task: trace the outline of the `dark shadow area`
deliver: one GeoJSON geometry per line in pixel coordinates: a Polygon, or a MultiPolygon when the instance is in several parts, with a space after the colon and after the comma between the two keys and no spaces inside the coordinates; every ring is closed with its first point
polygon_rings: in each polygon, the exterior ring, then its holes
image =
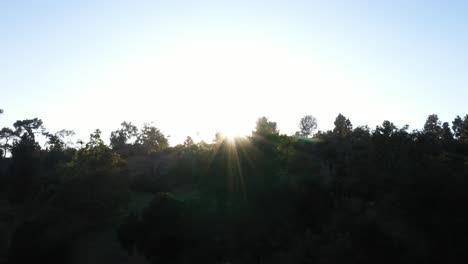
{"type": "Polygon", "coordinates": [[[336,117],[333,130],[314,133],[318,121],[312,116],[305,116],[299,123],[299,131],[293,136],[280,134],[275,123],[264,117],[258,119],[255,129],[249,137],[227,138],[218,133],[212,143],[203,142],[195,143],[189,136],[182,145],[170,146],[167,137],[151,123],[139,128],[125,121],[120,128],[112,132],[109,147],[101,138],[101,132],[97,129],[87,141],[73,147],[65,139],[74,132],[65,130],[54,133],[46,132],[40,119],[26,119],[0,131],[0,263],[182,263],[463,263],[468,262],[468,212],[465,208],[468,200],[468,116],[458,117],[451,123],[442,123],[435,114],[428,117],[422,130],[408,131],[408,126],[398,127],[388,120],[373,129],[363,126],[354,128],[350,120],[341,114],[336,117]],[[37,142],[38,134],[48,139],[44,147],[37,142]]]}

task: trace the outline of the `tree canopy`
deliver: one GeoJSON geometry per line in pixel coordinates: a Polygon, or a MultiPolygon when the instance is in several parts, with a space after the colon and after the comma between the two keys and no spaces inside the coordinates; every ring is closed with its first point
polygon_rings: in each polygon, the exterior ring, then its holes
{"type": "Polygon", "coordinates": [[[316,118],[311,115],[306,115],[301,119],[299,124],[300,130],[301,135],[307,137],[311,136],[316,129],[317,129],[317,122],[316,118]]]}
{"type": "Polygon", "coordinates": [[[315,132],[317,120],[309,114],[298,120],[301,131],[292,136],[280,133],[277,123],[266,117],[258,118],[251,136],[228,138],[217,132],[212,142],[196,141],[190,135],[180,144],[170,147],[168,137],[151,122],[139,128],[130,122],[124,122],[110,134],[109,144],[103,139],[101,130],[95,129],[84,143],[72,144],[73,131],[64,129],[54,133],[46,131],[40,118],[20,120],[0,130],[1,155],[0,164],[0,263],[31,263],[39,259],[52,263],[77,263],[81,257],[112,263],[142,257],[149,263],[451,263],[464,263],[468,256],[467,228],[468,214],[463,208],[468,201],[468,115],[455,117],[452,122],[440,120],[437,114],[429,115],[420,130],[386,120],[372,129],[364,124],[353,128],[351,120],[340,113],[336,118],[332,130],[315,132]]]}

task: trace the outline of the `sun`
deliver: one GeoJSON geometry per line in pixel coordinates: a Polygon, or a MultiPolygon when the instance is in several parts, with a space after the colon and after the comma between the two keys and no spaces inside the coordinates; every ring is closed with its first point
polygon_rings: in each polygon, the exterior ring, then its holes
{"type": "Polygon", "coordinates": [[[229,140],[233,141],[236,137],[240,137],[241,136],[240,133],[236,132],[233,130],[228,130],[226,131],[222,131],[223,135],[229,140]]]}
{"type": "Polygon", "coordinates": [[[220,128],[219,131],[223,137],[230,141],[234,141],[237,138],[246,136],[245,132],[235,127],[223,127],[225,128],[220,128]]]}
{"type": "Polygon", "coordinates": [[[237,138],[242,137],[247,137],[251,129],[249,123],[244,120],[240,114],[236,114],[226,111],[224,111],[225,117],[217,123],[217,130],[223,137],[232,141],[237,138]]]}

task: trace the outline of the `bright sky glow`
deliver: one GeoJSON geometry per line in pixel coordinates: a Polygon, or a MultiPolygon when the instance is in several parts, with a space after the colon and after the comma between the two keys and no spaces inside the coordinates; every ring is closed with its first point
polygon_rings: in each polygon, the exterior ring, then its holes
{"type": "Polygon", "coordinates": [[[367,124],[373,127],[386,119],[401,125],[410,124],[411,128],[420,128],[428,114],[437,113],[443,121],[452,121],[455,116],[468,113],[466,102],[468,98],[468,31],[467,4],[455,1],[434,2],[428,1],[392,1],[378,3],[365,1],[77,1],[4,1],[0,9],[0,106],[6,112],[0,119],[0,126],[10,126],[15,120],[40,117],[51,132],[63,129],[75,130],[79,138],[85,139],[95,128],[100,128],[105,138],[125,120],[138,125],[152,121],[165,133],[171,135],[170,144],[181,143],[188,134],[196,140],[212,140],[217,129],[231,135],[251,133],[257,118],[264,115],[277,122],[282,133],[295,133],[300,118],[308,113],[317,117],[320,130],[330,129],[336,116],[340,112],[349,117],[355,126],[367,124]]]}

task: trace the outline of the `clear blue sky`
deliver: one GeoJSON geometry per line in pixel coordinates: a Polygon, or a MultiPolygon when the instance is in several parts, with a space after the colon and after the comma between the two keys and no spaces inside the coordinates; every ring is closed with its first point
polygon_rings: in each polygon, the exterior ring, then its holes
{"type": "Polygon", "coordinates": [[[0,4],[0,107],[6,111],[0,119],[0,126],[10,126],[15,120],[40,117],[49,131],[72,129],[83,139],[96,128],[103,130],[105,137],[123,121],[131,121],[138,125],[151,121],[164,132],[171,135],[171,143],[178,143],[186,136],[200,134],[200,138],[210,139],[217,129],[246,133],[252,129],[256,118],[264,114],[276,122],[283,133],[293,133],[302,115],[311,114],[317,117],[320,130],[332,128],[334,118],[340,112],[349,117],[355,126],[367,124],[373,127],[387,119],[399,125],[409,124],[412,129],[421,128],[428,114],[437,113],[443,121],[452,121],[455,116],[468,113],[468,1],[235,1],[94,1],[40,1],[2,0],[0,4]]]}

